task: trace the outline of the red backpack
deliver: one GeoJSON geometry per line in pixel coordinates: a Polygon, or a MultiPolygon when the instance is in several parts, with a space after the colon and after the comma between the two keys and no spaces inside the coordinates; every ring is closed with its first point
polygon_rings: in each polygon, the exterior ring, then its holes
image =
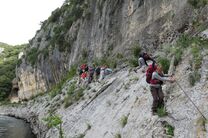
{"type": "Polygon", "coordinates": [[[157,67],[153,62],[153,64],[148,66],[148,68],[146,72],[146,82],[150,84],[152,79],[152,74],[157,68],[157,67]]]}

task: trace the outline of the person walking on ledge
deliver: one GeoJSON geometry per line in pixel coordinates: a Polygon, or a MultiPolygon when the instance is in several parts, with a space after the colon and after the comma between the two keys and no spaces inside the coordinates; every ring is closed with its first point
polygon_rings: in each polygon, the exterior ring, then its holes
{"type": "Polygon", "coordinates": [[[162,89],[162,85],[164,81],[167,81],[172,83],[176,81],[175,80],[171,75],[165,74],[164,74],[162,70],[162,66],[160,65],[155,65],[155,63],[151,64],[153,65],[149,65],[149,66],[146,73],[146,80],[148,84],[149,82],[150,86],[150,90],[153,98],[152,109],[152,114],[155,115],[156,115],[157,109],[159,107],[163,107],[164,105],[164,95],[162,89]]]}
{"type": "Polygon", "coordinates": [[[155,62],[155,60],[150,56],[152,55],[150,55],[145,52],[141,52],[139,55],[138,62],[139,66],[134,69],[134,70],[136,73],[138,69],[142,68],[142,72],[145,72],[145,68],[144,67],[148,66],[147,61],[150,60],[153,62],[155,62]]]}

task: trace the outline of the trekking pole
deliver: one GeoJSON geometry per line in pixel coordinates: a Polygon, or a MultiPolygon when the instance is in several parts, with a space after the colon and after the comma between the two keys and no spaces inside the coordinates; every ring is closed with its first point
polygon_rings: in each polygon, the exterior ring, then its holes
{"type": "Polygon", "coordinates": [[[176,83],[183,92],[185,94],[195,107],[204,119],[207,120],[206,118],[196,105],[194,103],[188,95],[183,89],[180,84],[176,81],[176,83]]]}

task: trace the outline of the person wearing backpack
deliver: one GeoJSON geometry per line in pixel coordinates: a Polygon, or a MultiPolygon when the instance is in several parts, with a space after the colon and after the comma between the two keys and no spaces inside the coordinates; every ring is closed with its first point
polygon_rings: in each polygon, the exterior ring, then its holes
{"type": "Polygon", "coordinates": [[[95,70],[95,65],[93,63],[93,66],[88,67],[89,74],[88,83],[88,84],[92,82],[95,70]]]}
{"type": "Polygon", "coordinates": [[[98,79],[100,75],[101,67],[99,66],[98,65],[95,69],[95,81],[98,81],[98,79]]]}
{"type": "Polygon", "coordinates": [[[164,106],[164,95],[162,89],[162,85],[164,81],[167,81],[172,83],[176,81],[175,80],[171,75],[164,74],[162,70],[162,66],[160,65],[155,65],[155,62],[153,62],[153,64],[149,66],[146,72],[146,82],[150,84],[150,90],[153,98],[152,109],[152,114],[155,115],[157,111],[157,108],[160,107],[164,106]]]}
{"type": "MultiPolygon", "coordinates": [[[[140,66],[136,67],[137,68],[133,71],[137,72],[137,70],[143,67],[148,66],[147,61],[150,60],[153,62],[155,62],[155,60],[154,59],[150,57],[150,55],[145,52],[141,52],[139,55],[138,63],[139,65],[140,66]]],[[[145,68],[143,68],[142,72],[145,72],[145,68]]]]}
{"type": "Polygon", "coordinates": [[[81,85],[82,87],[87,85],[88,79],[88,72],[84,70],[83,71],[83,72],[80,77],[81,79],[81,85]]]}
{"type": "Polygon", "coordinates": [[[105,77],[105,71],[107,67],[108,66],[105,65],[101,66],[100,71],[100,76],[98,82],[101,82],[105,77]]]}
{"type": "Polygon", "coordinates": [[[77,70],[78,74],[79,75],[77,84],[79,85],[80,84],[82,79],[81,75],[85,72],[88,71],[88,67],[87,64],[83,64],[79,66],[77,70]]]}

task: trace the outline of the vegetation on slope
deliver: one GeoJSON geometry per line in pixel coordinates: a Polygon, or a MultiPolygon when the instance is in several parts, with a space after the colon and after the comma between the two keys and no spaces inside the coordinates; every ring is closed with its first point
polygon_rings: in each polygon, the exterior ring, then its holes
{"type": "Polygon", "coordinates": [[[15,79],[15,69],[16,65],[18,62],[18,54],[22,51],[25,46],[26,45],[14,46],[10,46],[6,44],[2,43],[0,43],[0,48],[2,48],[5,50],[1,53],[0,54],[0,101],[5,100],[3,99],[7,98],[10,93],[12,86],[12,81],[14,77],[15,79]]]}

